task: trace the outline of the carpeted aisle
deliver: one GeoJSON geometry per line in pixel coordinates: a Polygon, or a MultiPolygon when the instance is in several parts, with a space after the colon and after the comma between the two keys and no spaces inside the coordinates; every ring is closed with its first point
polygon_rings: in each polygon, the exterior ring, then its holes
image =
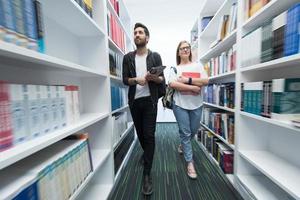
{"type": "Polygon", "coordinates": [[[154,191],[152,195],[148,197],[144,196],[141,191],[142,185],[142,178],[143,166],[138,163],[139,159],[142,154],[142,150],[138,143],[134,148],[127,164],[120,178],[116,183],[108,199],[113,200],[135,200],[142,199],[165,200],[229,200],[242,199],[229,182],[218,171],[217,166],[208,159],[197,143],[193,140],[193,145],[196,170],[198,174],[197,180],[190,180],[186,174],[186,169],[183,155],[179,155],[177,152],[177,147],[179,143],[178,128],[176,123],[157,123],[156,140],[156,149],[154,157],[152,172],[154,191]]]}

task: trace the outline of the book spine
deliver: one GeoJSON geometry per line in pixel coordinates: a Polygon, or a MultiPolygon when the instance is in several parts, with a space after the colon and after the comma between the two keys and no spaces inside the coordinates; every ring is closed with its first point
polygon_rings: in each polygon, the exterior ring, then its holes
{"type": "Polygon", "coordinates": [[[37,38],[38,42],[38,51],[42,53],[45,53],[45,49],[44,34],[44,30],[43,17],[41,5],[39,1],[38,0],[34,0],[34,4],[36,19],[37,38]]]}
{"type": "Polygon", "coordinates": [[[37,34],[36,19],[35,8],[33,2],[33,0],[24,0],[23,3],[24,6],[23,11],[24,18],[25,23],[25,27],[26,35],[29,40],[27,48],[35,50],[38,50],[37,39],[37,34]]]}

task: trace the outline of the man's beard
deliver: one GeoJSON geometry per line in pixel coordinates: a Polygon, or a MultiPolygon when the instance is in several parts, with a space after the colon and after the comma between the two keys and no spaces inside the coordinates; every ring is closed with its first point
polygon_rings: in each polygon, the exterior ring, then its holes
{"type": "Polygon", "coordinates": [[[144,41],[140,41],[139,43],[135,42],[136,47],[139,48],[145,47],[147,43],[146,40],[142,40],[144,41]]]}

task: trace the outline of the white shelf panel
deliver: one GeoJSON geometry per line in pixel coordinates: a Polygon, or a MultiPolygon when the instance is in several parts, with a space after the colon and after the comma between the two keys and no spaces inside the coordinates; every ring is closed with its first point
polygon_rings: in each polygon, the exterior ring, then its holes
{"type": "Polygon", "coordinates": [[[202,38],[216,37],[218,29],[219,22],[221,17],[226,13],[227,13],[229,13],[229,10],[226,12],[228,6],[229,0],[225,0],[209,23],[203,31],[201,32],[199,37],[202,38]]]}
{"type": "Polygon", "coordinates": [[[86,189],[82,195],[81,193],[78,199],[91,200],[97,199],[98,200],[106,200],[109,195],[110,192],[113,186],[112,184],[103,185],[97,184],[89,184],[87,189],[86,189]]]}
{"type": "Polygon", "coordinates": [[[234,175],[232,174],[226,174],[227,179],[228,178],[232,185],[233,183],[234,185],[234,175]]]}
{"type": "Polygon", "coordinates": [[[232,32],[226,37],[221,41],[214,47],[207,52],[207,53],[200,57],[200,60],[203,61],[208,61],[210,59],[220,55],[221,53],[230,49],[236,42],[237,35],[237,31],[235,30],[232,32]]]}
{"type": "Polygon", "coordinates": [[[104,162],[110,154],[111,152],[111,150],[107,149],[101,150],[102,149],[98,150],[91,150],[93,163],[93,166],[94,174],[104,162]]]}
{"type": "Polygon", "coordinates": [[[270,200],[284,200],[291,199],[286,196],[286,195],[279,191],[277,187],[273,184],[271,183],[270,185],[270,180],[263,176],[253,175],[238,175],[237,177],[244,187],[245,187],[259,200],[267,199],[270,200]]]}
{"type": "Polygon", "coordinates": [[[223,142],[229,147],[233,150],[235,149],[235,145],[227,143],[229,142],[221,136],[217,134],[212,130],[204,124],[202,123],[200,123],[202,127],[203,126],[205,129],[209,130],[212,134],[218,138],[223,142]]]}
{"type": "Polygon", "coordinates": [[[40,0],[43,6],[43,11],[45,15],[53,20],[68,30],[72,33],[80,37],[95,36],[100,36],[104,37],[105,33],[95,22],[74,0],[40,0]]]}
{"type": "Polygon", "coordinates": [[[114,179],[116,183],[117,180],[120,176],[122,170],[125,165],[128,161],[129,158],[135,146],[137,139],[135,138],[130,147],[121,165],[120,166],[118,171],[115,176],[115,179],[114,179]]]}
{"type": "MultiPolygon", "coordinates": [[[[300,171],[299,167],[290,164],[283,159],[269,152],[265,151],[248,151],[240,151],[240,154],[260,171],[282,188],[295,198],[298,199],[300,198],[300,192],[299,188],[300,182],[300,171]]],[[[294,158],[297,158],[296,154],[294,158]]]]}
{"type": "Polygon", "coordinates": [[[121,48],[120,50],[120,46],[119,48],[116,43],[109,37],[108,36],[109,43],[109,47],[116,52],[120,54],[124,55],[124,52],[121,48]]]}
{"type": "Polygon", "coordinates": [[[79,131],[109,116],[109,113],[92,113],[90,114],[83,114],[80,119],[76,124],[70,125],[65,128],[59,130],[33,139],[22,143],[11,148],[5,151],[0,153],[0,170],[26,157],[33,154],[38,151],[47,147],[62,139],[79,131]]]}
{"type": "Polygon", "coordinates": [[[131,42],[132,37],[127,31],[123,23],[120,19],[113,7],[110,1],[110,0],[105,1],[107,2],[107,6],[111,14],[112,13],[113,15],[116,19],[118,23],[124,32],[128,40],[129,39],[131,42]]]}
{"type": "Polygon", "coordinates": [[[80,76],[95,76],[106,77],[106,75],[102,74],[95,70],[73,63],[57,58],[50,56],[21,47],[6,42],[0,41],[0,52],[1,60],[8,60],[8,62],[13,61],[13,62],[25,67],[44,70],[50,70],[67,71],[80,76]],[[29,64],[25,65],[24,66],[24,62],[29,64]]]}
{"type": "Polygon", "coordinates": [[[200,10],[200,16],[204,17],[205,16],[214,15],[216,11],[217,11],[224,1],[225,0],[216,0],[212,1],[208,0],[205,0],[202,5],[201,9],[200,10]]]}
{"type": "Polygon", "coordinates": [[[123,140],[132,128],[133,128],[134,124],[135,123],[131,122],[128,127],[124,132],[124,134],[123,132],[118,142],[113,145],[113,149],[116,149],[118,146],[123,140]]]}
{"type": "Polygon", "coordinates": [[[273,18],[289,8],[289,7],[295,3],[300,2],[297,0],[272,0],[262,8],[247,20],[246,20],[242,26],[242,28],[246,31],[250,31],[255,29],[261,26],[267,21],[273,18]]]}
{"type": "Polygon", "coordinates": [[[127,109],[128,107],[129,109],[129,105],[127,105],[123,107],[115,110],[111,112],[113,113],[110,114],[114,114],[118,112],[121,112],[127,109]]]}
{"type": "Polygon", "coordinates": [[[75,200],[79,195],[86,187],[88,183],[89,183],[93,176],[93,173],[90,173],[88,176],[80,186],[75,192],[69,199],[70,200],[75,200]]]}
{"type": "Polygon", "coordinates": [[[249,113],[241,111],[240,114],[243,116],[250,118],[267,123],[277,126],[286,128],[300,133],[300,128],[298,128],[292,125],[292,123],[281,121],[270,118],[268,118],[264,117],[249,113]]]}
{"type": "Polygon", "coordinates": [[[209,77],[209,80],[216,80],[226,78],[233,76],[235,76],[236,72],[237,71],[232,71],[222,74],[220,74],[216,76],[209,77]]]}
{"type": "Polygon", "coordinates": [[[241,72],[245,73],[245,72],[265,70],[274,70],[280,68],[288,69],[294,67],[299,67],[300,59],[300,54],[296,54],[296,55],[289,56],[274,60],[268,62],[262,63],[255,65],[247,67],[243,67],[241,68],[241,72]]]}
{"type": "Polygon", "coordinates": [[[209,106],[217,108],[223,110],[231,112],[233,112],[234,114],[235,110],[236,109],[229,108],[222,106],[220,106],[213,104],[205,102],[203,102],[203,104],[209,106]]]}

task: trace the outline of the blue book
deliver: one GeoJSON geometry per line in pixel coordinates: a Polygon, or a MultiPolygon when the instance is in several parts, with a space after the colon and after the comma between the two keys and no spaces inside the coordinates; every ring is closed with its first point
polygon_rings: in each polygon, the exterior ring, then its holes
{"type": "Polygon", "coordinates": [[[23,12],[25,24],[25,29],[26,35],[29,39],[30,41],[27,48],[37,50],[37,35],[36,18],[35,9],[34,5],[33,0],[23,0],[23,12]]]}
{"type": "Polygon", "coordinates": [[[5,32],[4,29],[4,25],[3,12],[3,8],[1,0],[0,3],[0,40],[3,40],[5,32]]]}
{"type": "Polygon", "coordinates": [[[289,9],[287,13],[287,22],[285,32],[285,38],[284,51],[284,55],[287,56],[299,53],[299,43],[300,43],[299,39],[299,35],[300,13],[300,3],[298,3],[289,8],[289,9]]]}
{"type": "Polygon", "coordinates": [[[45,51],[44,33],[44,28],[42,14],[41,6],[39,1],[35,0],[34,1],[35,10],[36,18],[36,22],[37,36],[38,42],[39,52],[44,53],[45,51]]]}
{"type": "Polygon", "coordinates": [[[26,47],[28,43],[25,30],[25,25],[23,13],[23,7],[22,0],[12,0],[13,15],[14,15],[16,26],[16,31],[18,34],[18,36],[16,42],[17,45],[26,47]]]}
{"type": "Polygon", "coordinates": [[[38,193],[37,182],[35,182],[33,183],[23,190],[12,199],[14,200],[36,200],[40,199],[38,197],[38,193]]]}
{"type": "Polygon", "coordinates": [[[0,3],[3,10],[3,25],[5,29],[6,32],[3,39],[7,42],[14,43],[16,39],[16,33],[15,35],[16,28],[15,21],[13,13],[13,9],[12,2],[10,1],[4,0],[0,0],[0,3]]]}

